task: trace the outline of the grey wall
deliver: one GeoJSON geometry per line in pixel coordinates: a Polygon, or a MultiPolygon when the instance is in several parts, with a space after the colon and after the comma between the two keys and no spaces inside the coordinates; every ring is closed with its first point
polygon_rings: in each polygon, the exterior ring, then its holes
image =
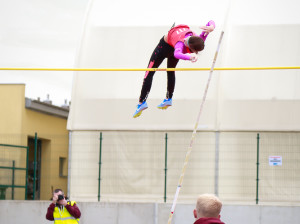
{"type": "MultiPolygon", "coordinates": [[[[86,202],[77,202],[82,214],[80,221],[81,224],[95,223],[108,224],[115,224],[124,223],[137,224],[141,223],[150,224],[167,224],[171,205],[169,204],[145,203],[108,203],[86,202]]],[[[224,205],[221,214],[221,219],[227,224],[270,224],[299,223],[300,215],[300,206],[267,206],[245,205],[224,205]]],[[[45,219],[47,208],[50,202],[46,201],[6,201],[0,201],[0,223],[11,224],[21,223],[24,224],[30,224],[37,223],[41,224],[52,223],[45,219]]],[[[191,224],[194,222],[193,215],[194,204],[177,204],[172,221],[173,224],[191,224]]]]}

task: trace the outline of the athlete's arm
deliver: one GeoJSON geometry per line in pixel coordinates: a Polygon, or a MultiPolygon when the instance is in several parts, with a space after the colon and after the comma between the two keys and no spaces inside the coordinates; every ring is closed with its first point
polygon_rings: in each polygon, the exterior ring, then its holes
{"type": "Polygon", "coordinates": [[[188,54],[183,53],[183,51],[185,47],[184,43],[180,41],[176,43],[174,49],[175,49],[174,52],[174,57],[178,59],[185,60],[190,60],[191,56],[188,54]]]}
{"type": "Polygon", "coordinates": [[[209,33],[213,31],[215,28],[215,22],[212,20],[210,20],[206,25],[206,26],[199,27],[203,30],[201,34],[200,35],[201,38],[205,41],[209,33]]]}

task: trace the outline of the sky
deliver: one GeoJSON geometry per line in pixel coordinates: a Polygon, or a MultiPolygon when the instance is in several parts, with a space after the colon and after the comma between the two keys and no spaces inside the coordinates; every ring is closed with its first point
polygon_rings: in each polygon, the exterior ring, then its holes
{"type": "MultiPolygon", "coordinates": [[[[76,53],[79,43],[83,27],[83,23],[86,10],[89,0],[25,0],[11,0],[0,2],[0,68],[7,68],[74,68],[76,53]]],[[[0,83],[26,83],[25,96],[32,99],[37,99],[46,100],[48,95],[53,104],[59,106],[63,105],[66,99],[68,103],[71,99],[71,93],[73,72],[17,71],[0,71],[0,83]]]]}
{"type": "MultiPolygon", "coordinates": [[[[298,11],[300,5],[299,0],[288,0],[283,2],[279,0],[226,0],[213,0],[209,1],[191,0],[183,4],[178,0],[167,1],[155,0],[149,1],[131,0],[126,1],[116,0],[105,1],[99,0],[10,0],[0,2],[0,68],[72,68],[76,67],[76,56],[79,48],[87,10],[89,4],[96,9],[90,16],[95,26],[122,26],[126,25],[141,26],[163,26],[170,25],[170,21],[178,23],[195,24],[203,25],[201,21],[205,21],[213,15],[214,19],[219,25],[225,17],[217,12],[225,12],[224,8],[230,4],[233,9],[229,17],[238,18],[231,22],[238,24],[245,24],[249,23],[253,25],[279,23],[300,23],[300,17],[298,11]],[[259,13],[259,17],[254,15],[259,13]]],[[[48,93],[54,105],[62,106],[66,100],[71,101],[72,84],[73,72],[51,71],[0,71],[0,83],[26,83],[25,96],[32,99],[46,100],[48,93]]]]}

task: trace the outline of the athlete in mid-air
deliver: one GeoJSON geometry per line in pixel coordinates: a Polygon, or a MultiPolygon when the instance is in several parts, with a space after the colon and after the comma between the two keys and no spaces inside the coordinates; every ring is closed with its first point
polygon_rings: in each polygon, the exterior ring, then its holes
{"type": "MultiPolygon", "coordinates": [[[[204,49],[204,43],[209,33],[215,29],[215,23],[211,20],[204,26],[200,27],[203,31],[199,36],[191,30],[188,26],[183,24],[175,26],[169,30],[168,34],[163,36],[153,52],[148,65],[148,68],[158,68],[165,58],[167,58],[167,68],[175,68],[179,60],[189,60],[192,62],[196,62],[198,58],[197,54],[204,49]]],[[[142,111],[148,108],[146,101],[151,88],[153,77],[156,71],[146,71],[139,99],[139,103],[135,112],[132,116],[135,118],[141,115],[142,111]]],[[[166,97],[160,105],[156,106],[160,109],[166,109],[170,106],[172,106],[172,98],[175,86],[175,71],[167,71],[167,90],[166,97]]]]}

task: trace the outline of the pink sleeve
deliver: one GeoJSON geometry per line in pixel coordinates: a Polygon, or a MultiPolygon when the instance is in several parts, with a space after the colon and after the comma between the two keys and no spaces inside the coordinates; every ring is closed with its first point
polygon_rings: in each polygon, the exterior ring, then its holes
{"type": "Polygon", "coordinates": [[[187,54],[183,53],[183,51],[185,47],[184,43],[180,41],[176,43],[174,49],[174,57],[178,59],[186,60],[190,60],[190,58],[191,56],[187,54]]]}
{"type": "MultiPolygon", "coordinates": [[[[212,20],[211,20],[205,25],[207,26],[214,25],[212,26],[216,27],[215,24],[216,23],[212,20]]],[[[208,35],[204,36],[205,32],[204,31],[200,34],[200,38],[201,38],[205,41],[208,35]]]]}

